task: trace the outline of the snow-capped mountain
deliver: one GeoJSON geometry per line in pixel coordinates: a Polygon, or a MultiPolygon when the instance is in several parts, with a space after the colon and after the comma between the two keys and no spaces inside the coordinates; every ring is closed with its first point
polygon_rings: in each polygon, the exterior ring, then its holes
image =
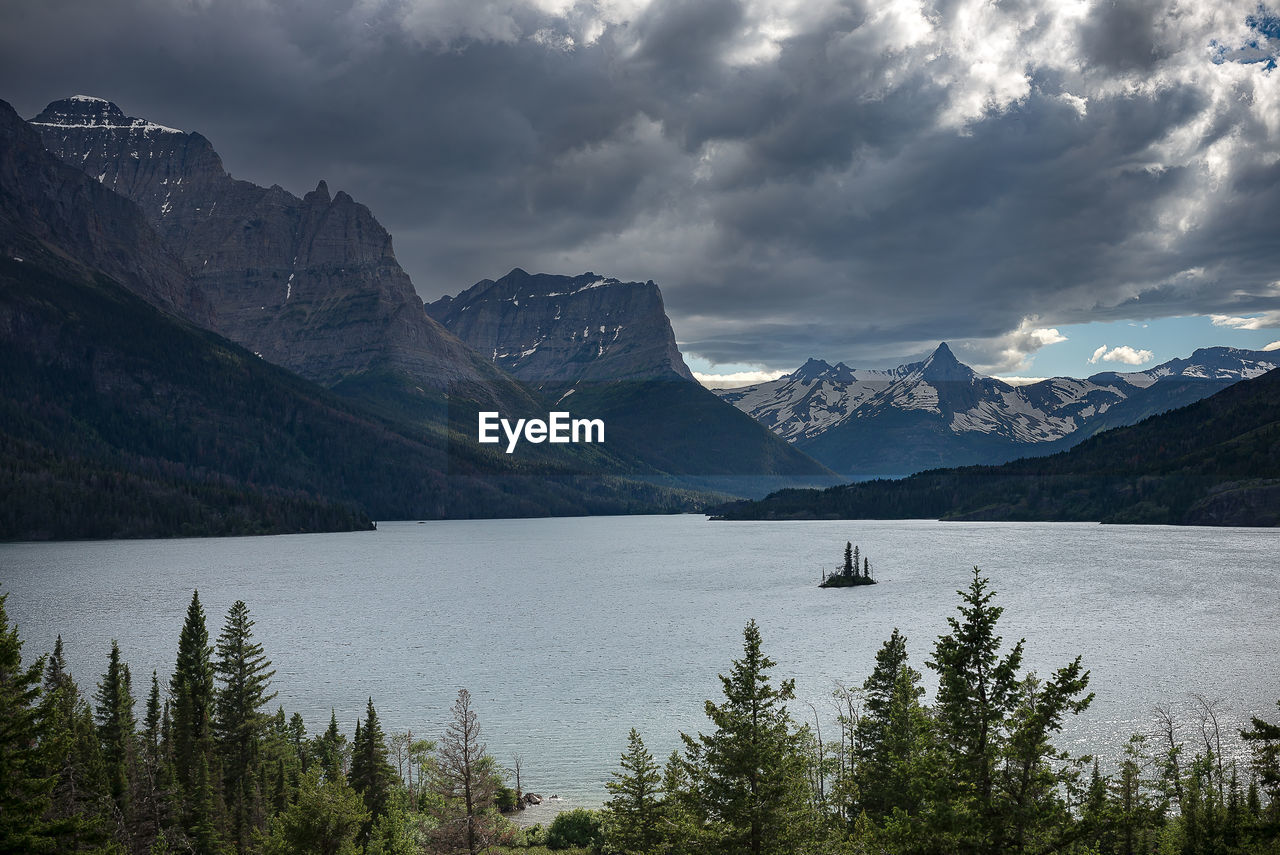
{"type": "Polygon", "coordinates": [[[833,366],[822,360],[810,359],[796,371],[774,381],[740,388],[712,390],[719,396],[755,418],[788,441],[811,438],[846,419],[863,403],[905,374],[910,366],[887,370],[873,369],[853,370],[841,362],[833,366]]]}
{"type": "Polygon", "coordinates": [[[715,392],[833,469],[854,475],[903,474],[930,467],[1002,462],[1017,457],[1063,450],[1106,428],[1135,423],[1150,415],[1193,402],[1240,380],[1255,377],[1280,365],[1280,354],[1220,347],[1197,350],[1190,358],[1174,360],[1140,372],[1103,372],[1084,379],[1058,377],[1019,387],[977,373],[958,361],[945,342],[926,360],[887,370],[854,369],[811,359],[795,372],[771,382],[715,392]]]}

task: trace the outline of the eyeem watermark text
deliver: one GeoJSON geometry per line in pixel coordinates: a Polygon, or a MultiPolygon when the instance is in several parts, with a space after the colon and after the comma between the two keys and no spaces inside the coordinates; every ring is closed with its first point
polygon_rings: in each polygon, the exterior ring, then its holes
{"type": "Polygon", "coordinates": [[[568,412],[550,412],[546,421],[539,419],[519,419],[513,424],[495,411],[481,411],[478,415],[478,441],[483,444],[495,444],[503,441],[498,432],[500,427],[507,440],[506,453],[511,454],[521,438],[536,445],[545,441],[552,443],[604,443],[604,424],[602,419],[573,419],[568,412]]]}

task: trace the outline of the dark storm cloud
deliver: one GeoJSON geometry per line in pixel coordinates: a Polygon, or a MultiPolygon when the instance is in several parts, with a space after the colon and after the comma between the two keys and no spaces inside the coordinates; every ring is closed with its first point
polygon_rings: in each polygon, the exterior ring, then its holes
{"type": "Polygon", "coordinates": [[[1165,53],[1159,43],[1158,25],[1168,10],[1167,4],[1154,0],[1143,2],[1136,0],[1104,0],[1093,6],[1082,28],[1082,40],[1086,48],[1086,59],[1115,71],[1151,70],[1165,53]]]}
{"type": "Polygon", "coordinates": [[[914,351],[930,341],[970,339],[972,354],[1008,350],[1011,336],[1035,346],[1030,328],[1101,319],[1261,311],[1278,305],[1280,182],[1274,157],[1280,107],[1266,62],[1275,49],[1256,7],[1096,1],[1083,16],[1052,0],[1016,4],[761,0],[509,0],[218,2],[19,0],[0,29],[0,94],[29,117],[54,98],[79,92],[111,98],[130,114],[205,133],[236,176],[305,193],[322,177],[367,204],[394,234],[398,255],[427,299],[521,268],[658,280],[685,350],[722,362],[753,361],[787,368],[812,355],[848,360],[914,351]]]}

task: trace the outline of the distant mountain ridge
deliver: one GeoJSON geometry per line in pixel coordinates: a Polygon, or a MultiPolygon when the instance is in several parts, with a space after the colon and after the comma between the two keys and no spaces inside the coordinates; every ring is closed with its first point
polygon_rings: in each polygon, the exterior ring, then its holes
{"type": "Polygon", "coordinates": [[[926,360],[886,370],[862,370],[811,359],[797,371],[771,382],[715,392],[836,471],[856,475],[902,475],[928,468],[1001,462],[1030,454],[1048,454],[1067,448],[1106,428],[1135,423],[1147,416],[1193,402],[1240,380],[1258,376],[1280,364],[1280,354],[1220,347],[1197,350],[1193,355],[1138,372],[1103,372],[1084,379],[1058,377],[1019,387],[978,374],[958,360],[944,342],[926,360]]]}
{"type": "Polygon", "coordinates": [[[782,490],[760,501],[732,503],[712,511],[723,519],[903,519],[1096,521],[1118,523],[1248,526],[1280,526],[1280,369],[1262,375],[1237,382],[1197,402],[1092,437],[1070,450],[1048,456],[1016,460],[997,466],[977,466],[932,470],[898,480],[866,481],[823,490],[782,490]]]}
{"type": "Polygon", "coordinates": [[[193,319],[271,361],[327,386],[352,375],[381,370],[401,372],[426,389],[459,392],[471,398],[518,397],[508,380],[430,318],[393,252],[391,238],[367,208],[342,191],[332,196],[324,181],[300,199],[277,185],[267,188],[230,177],[207,138],[127,116],[115,104],[100,98],[78,96],[53,102],[29,122],[52,154],[139,205],[164,243],[182,261],[191,280],[209,302],[212,318],[193,319]]]}

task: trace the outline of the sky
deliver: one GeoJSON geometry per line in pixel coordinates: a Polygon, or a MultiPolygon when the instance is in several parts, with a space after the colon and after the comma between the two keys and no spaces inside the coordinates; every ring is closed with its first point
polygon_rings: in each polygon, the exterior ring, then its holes
{"type": "Polygon", "coordinates": [[[814,357],[866,368],[920,358],[945,339],[962,361],[995,376],[1034,377],[1147,367],[1202,346],[1280,347],[1280,17],[1257,2],[1108,0],[115,0],[5,0],[0,6],[0,96],[29,118],[54,99],[78,93],[109,98],[130,115],[205,134],[234,176],[304,194],[322,178],[366,204],[393,235],[397,256],[427,301],[517,268],[657,281],[687,362],[702,375],[776,376],[814,357]]]}

